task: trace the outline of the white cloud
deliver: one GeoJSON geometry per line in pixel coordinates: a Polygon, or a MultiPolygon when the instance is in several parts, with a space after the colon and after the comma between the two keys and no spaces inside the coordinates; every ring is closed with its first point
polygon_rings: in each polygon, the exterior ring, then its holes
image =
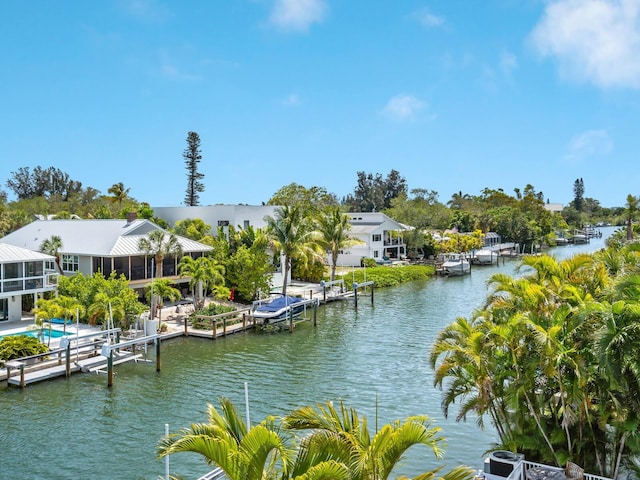
{"type": "Polygon", "coordinates": [[[445,22],[445,18],[434,14],[427,8],[425,7],[413,13],[412,16],[415,19],[421,24],[426,27],[431,28],[442,26],[445,22]]]}
{"type": "Polygon", "coordinates": [[[298,95],[294,93],[291,93],[288,95],[281,101],[282,105],[290,107],[294,107],[300,105],[301,101],[301,100],[298,95]]]}
{"type": "Polygon", "coordinates": [[[405,94],[400,94],[391,98],[383,109],[384,114],[391,119],[399,121],[411,119],[417,116],[420,112],[426,108],[426,104],[414,96],[405,94]]]}
{"type": "Polygon", "coordinates": [[[319,23],[325,19],[328,8],[324,0],[276,0],[270,16],[270,23],[281,29],[296,31],[307,31],[313,23],[319,23]]]}
{"type": "Polygon", "coordinates": [[[542,56],[555,58],[558,62],[561,76],[575,80],[591,82],[601,87],[623,87],[640,88],[640,0],[555,0],[547,5],[543,17],[530,35],[533,45],[542,56]]]}
{"type": "Polygon", "coordinates": [[[579,134],[573,137],[569,143],[564,159],[572,162],[578,162],[590,157],[608,155],[613,149],[613,143],[606,130],[591,130],[579,134]]]}

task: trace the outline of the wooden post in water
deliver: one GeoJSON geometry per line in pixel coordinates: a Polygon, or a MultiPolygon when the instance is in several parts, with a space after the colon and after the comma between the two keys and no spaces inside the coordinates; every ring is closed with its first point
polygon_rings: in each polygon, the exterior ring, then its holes
{"type": "Polygon", "coordinates": [[[372,283],[371,288],[371,305],[375,304],[374,303],[374,286],[372,283]]]}
{"type": "Polygon", "coordinates": [[[243,331],[246,330],[246,324],[247,326],[246,317],[246,313],[243,313],[242,315],[242,319],[243,331]]]}
{"type": "Polygon", "coordinates": [[[212,320],[212,330],[213,328],[212,338],[215,340],[217,337],[217,320],[212,320]]]}
{"type": "Polygon", "coordinates": [[[222,320],[223,324],[223,336],[226,337],[227,333],[227,325],[226,318],[225,316],[222,320]]]}
{"type": "Polygon", "coordinates": [[[354,296],[355,304],[355,308],[357,311],[358,305],[358,295],[357,291],[358,287],[358,284],[354,282],[353,285],[354,296]]]}
{"type": "Polygon", "coordinates": [[[293,327],[294,329],[293,322],[293,308],[290,308],[289,311],[289,325],[290,333],[293,333],[293,327]]]}
{"type": "Polygon", "coordinates": [[[113,350],[110,350],[108,359],[107,376],[108,378],[107,387],[112,387],[113,385],[113,350]]]}
{"type": "Polygon", "coordinates": [[[188,318],[186,315],[184,318],[184,336],[188,336],[188,318]]]}
{"type": "Polygon", "coordinates": [[[159,337],[155,339],[156,343],[156,371],[159,372],[161,371],[161,362],[160,337],[159,337]]]}
{"type": "Polygon", "coordinates": [[[22,362],[20,365],[20,386],[21,388],[25,388],[26,387],[24,369],[24,365],[22,362]]]}
{"type": "Polygon", "coordinates": [[[65,372],[67,377],[69,377],[71,373],[71,362],[70,358],[71,358],[70,346],[70,342],[68,342],[66,348],[65,357],[66,364],[66,368],[65,372]]]}
{"type": "Polygon", "coordinates": [[[314,327],[317,326],[317,313],[318,303],[317,301],[313,303],[313,323],[314,327]]]}

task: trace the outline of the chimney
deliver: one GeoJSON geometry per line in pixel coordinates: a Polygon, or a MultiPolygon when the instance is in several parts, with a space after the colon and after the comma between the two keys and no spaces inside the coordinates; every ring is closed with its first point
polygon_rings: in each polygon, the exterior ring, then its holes
{"type": "Polygon", "coordinates": [[[129,224],[136,220],[137,218],[137,212],[127,212],[126,215],[127,224],[129,224]]]}

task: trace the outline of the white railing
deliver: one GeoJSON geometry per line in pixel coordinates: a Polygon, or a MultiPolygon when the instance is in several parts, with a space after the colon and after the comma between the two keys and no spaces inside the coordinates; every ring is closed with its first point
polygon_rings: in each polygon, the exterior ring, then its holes
{"type": "MultiPolygon", "coordinates": [[[[514,469],[506,480],[527,480],[526,472],[531,468],[538,467],[553,471],[556,471],[564,473],[565,469],[564,468],[523,460],[514,466],[514,469]]],[[[584,480],[613,480],[610,478],[588,473],[585,472],[583,476],[584,480]]]]}
{"type": "Polygon", "coordinates": [[[218,467],[213,470],[198,478],[198,480],[221,480],[226,479],[226,477],[222,468],[218,467]]]}

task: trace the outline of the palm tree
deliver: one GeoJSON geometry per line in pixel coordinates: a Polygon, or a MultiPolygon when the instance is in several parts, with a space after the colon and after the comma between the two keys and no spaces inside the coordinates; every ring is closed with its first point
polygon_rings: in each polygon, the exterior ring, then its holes
{"type": "MultiPolygon", "coordinates": [[[[349,478],[356,480],[387,480],[408,449],[416,445],[426,445],[438,459],[443,458],[443,439],[440,435],[440,428],[432,426],[428,416],[414,416],[385,425],[372,437],[368,429],[366,417],[359,417],[355,408],[347,408],[341,400],[338,411],[331,402],[313,407],[307,406],[294,411],[283,418],[283,427],[288,430],[299,430],[310,431],[303,438],[291,476],[297,478],[315,465],[330,461],[334,461],[346,467],[350,473],[349,478]]],[[[440,477],[449,480],[463,480],[473,477],[473,470],[467,467],[457,467],[440,477]]],[[[440,467],[415,477],[426,479],[434,478],[440,467]]]]}
{"type": "Polygon", "coordinates": [[[291,463],[292,450],[287,440],[280,431],[273,417],[269,417],[259,424],[250,428],[246,425],[229,399],[220,399],[221,411],[208,404],[208,423],[194,424],[182,430],[180,435],[171,435],[163,438],[158,447],[159,457],[181,452],[191,452],[201,454],[209,465],[214,464],[222,468],[229,480],[261,480],[267,478],[276,478],[277,467],[286,474],[291,463]]]}
{"type": "MultiPolygon", "coordinates": [[[[166,232],[163,230],[159,229],[151,231],[146,237],[141,237],[138,243],[138,248],[147,255],[152,255],[155,263],[155,273],[152,277],[163,277],[163,270],[162,268],[165,257],[182,255],[182,248],[177,236],[166,232]]],[[[156,302],[156,298],[152,294],[151,303],[151,308],[152,318],[155,318],[156,302]]]]}
{"type": "Polygon", "coordinates": [[[224,285],[224,266],[217,263],[214,259],[207,257],[200,257],[194,260],[191,256],[184,256],[180,261],[178,267],[179,275],[182,277],[188,276],[190,279],[189,285],[192,291],[194,299],[194,308],[197,310],[204,306],[204,296],[210,287],[217,298],[228,298],[228,290],[224,285]]]}
{"type": "MultiPolygon", "coordinates": [[[[432,426],[426,416],[410,417],[403,421],[383,426],[372,439],[369,434],[366,417],[359,418],[356,411],[340,404],[340,414],[335,410],[330,402],[316,410],[311,407],[301,408],[284,417],[280,426],[271,415],[259,424],[249,428],[228,399],[222,398],[220,402],[222,409],[221,413],[214,406],[208,405],[208,423],[191,425],[178,435],[170,435],[161,439],[158,449],[159,457],[180,452],[193,452],[202,455],[208,463],[219,466],[230,480],[294,479],[301,480],[323,479],[332,480],[386,480],[411,446],[423,444],[430,448],[438,459],[442,456],[440,429],[432,426]],[[292,433],[300,430],[312,430],[296,444],[292,433]]],[[[474,471],[467,467],[457,467],[439,478],[446,480],[469,480],[474,471]]],[[[415,479],[434,480],[439,468],[414,477],[415,479]]]]}
{"type": "Polygon", "coordinates": [[[626,238],[628,242],[633,241],[633,230],[632,223],[638,211],[640,198],[629,194],[626,200],[626,210],[625,210],[627,218],[627,234],[626,238]]]}
{"type": "Polygon", "coordinates": [[[89,324],[94,325],[98,323],[103,323],[111,319],[121,322],[126,318],[126,313],[120,297],[111,297],[107,294],[103,292],[98,292],[95,296],[92,304],[88,308],[87,312],[89,317],[89,324]]]}
{"type": "Polygon", "coordinates": [[[112,203],[118,203],[121,208],[123,202],[128,196],[129,191],[130,193],[130,188],[125,188],[123,182],[118,183],[114,184],[108,189],[108,193],[114,195],[110,199],[112,203]]]}
{"type": "MultiPolygon", "coordinates": [[[[176,301],[180,299],[181,295],[180,291],[171,285],[171,282],[167,279],[155,279],[151,284],[146,287],[148,291],[148,297],[150,301],[152,296],[159,298],[159,306],[162,307],[164,298],[172,301],[176,301]]],[[[151,318],[155,318],[155,314],[154,316],[151,318]]]]}
{"type": "Polygon", "coordinates": [[[362,242],[360,240],[349,237],[349,233],[351,227],[348,215],[341,213],[339,206],[329,207],[329,208],[322,213],[318,219],[316,234],[316,241],[324,251],[329,253],[331,258],[331,265],[330,280],[334,282],[338,256],[341,249],[345,249],[362,242]]]}
{"type": "Polygon", "coordinates": [[[51,320],[58,317],[60,308],[51,300],[41,298],[36,301],[36,307],[32,311],[35,315],[35,321],[36,325],[40,326],[40,339],[42,342],[44,333],[43,331],[44,321],[49,321],[49,328],[48,345],[50,345],[52,325],[51,324],[51,320]]]}
{"type": "Polygon", "coordinates": [[[60,262],[60,257],[59,250],[62,248],[63,244],[62,240],[60,236],[53,235],[48,239],[46,239],[41,243],[40,248],[41,252],[55,257],[56,265],[61,276],[63,272],[60,262]]]}
{"type": "Polygon", "coordinates": [[[317,258],[320,256],[316,250],[317,246],[312,239],[312,230],[307,219],[303,218],[301,207],[297,206],[283,206],[275,211],[274,217],[268,216],[264,218],[266,225],[265,232],[270,241],[271,247],[276,254],[284,255],[284,260],[282,294],[286,294],[287,281],[292,265],[292,260],[295,259],[302,262],[306,262],[313,258],[317,258]]]}
{"type": "Polygon", "coordinates": [[[54,298],[53,301],[59,308],[59,314],[63,321],[63,331],[66,335],[66,328],[67,320],[73,319],[76,314],[80,316],[84,316],[84,307],[76,298],[63,295],[58,295],[60,296],[54,298]]]}

